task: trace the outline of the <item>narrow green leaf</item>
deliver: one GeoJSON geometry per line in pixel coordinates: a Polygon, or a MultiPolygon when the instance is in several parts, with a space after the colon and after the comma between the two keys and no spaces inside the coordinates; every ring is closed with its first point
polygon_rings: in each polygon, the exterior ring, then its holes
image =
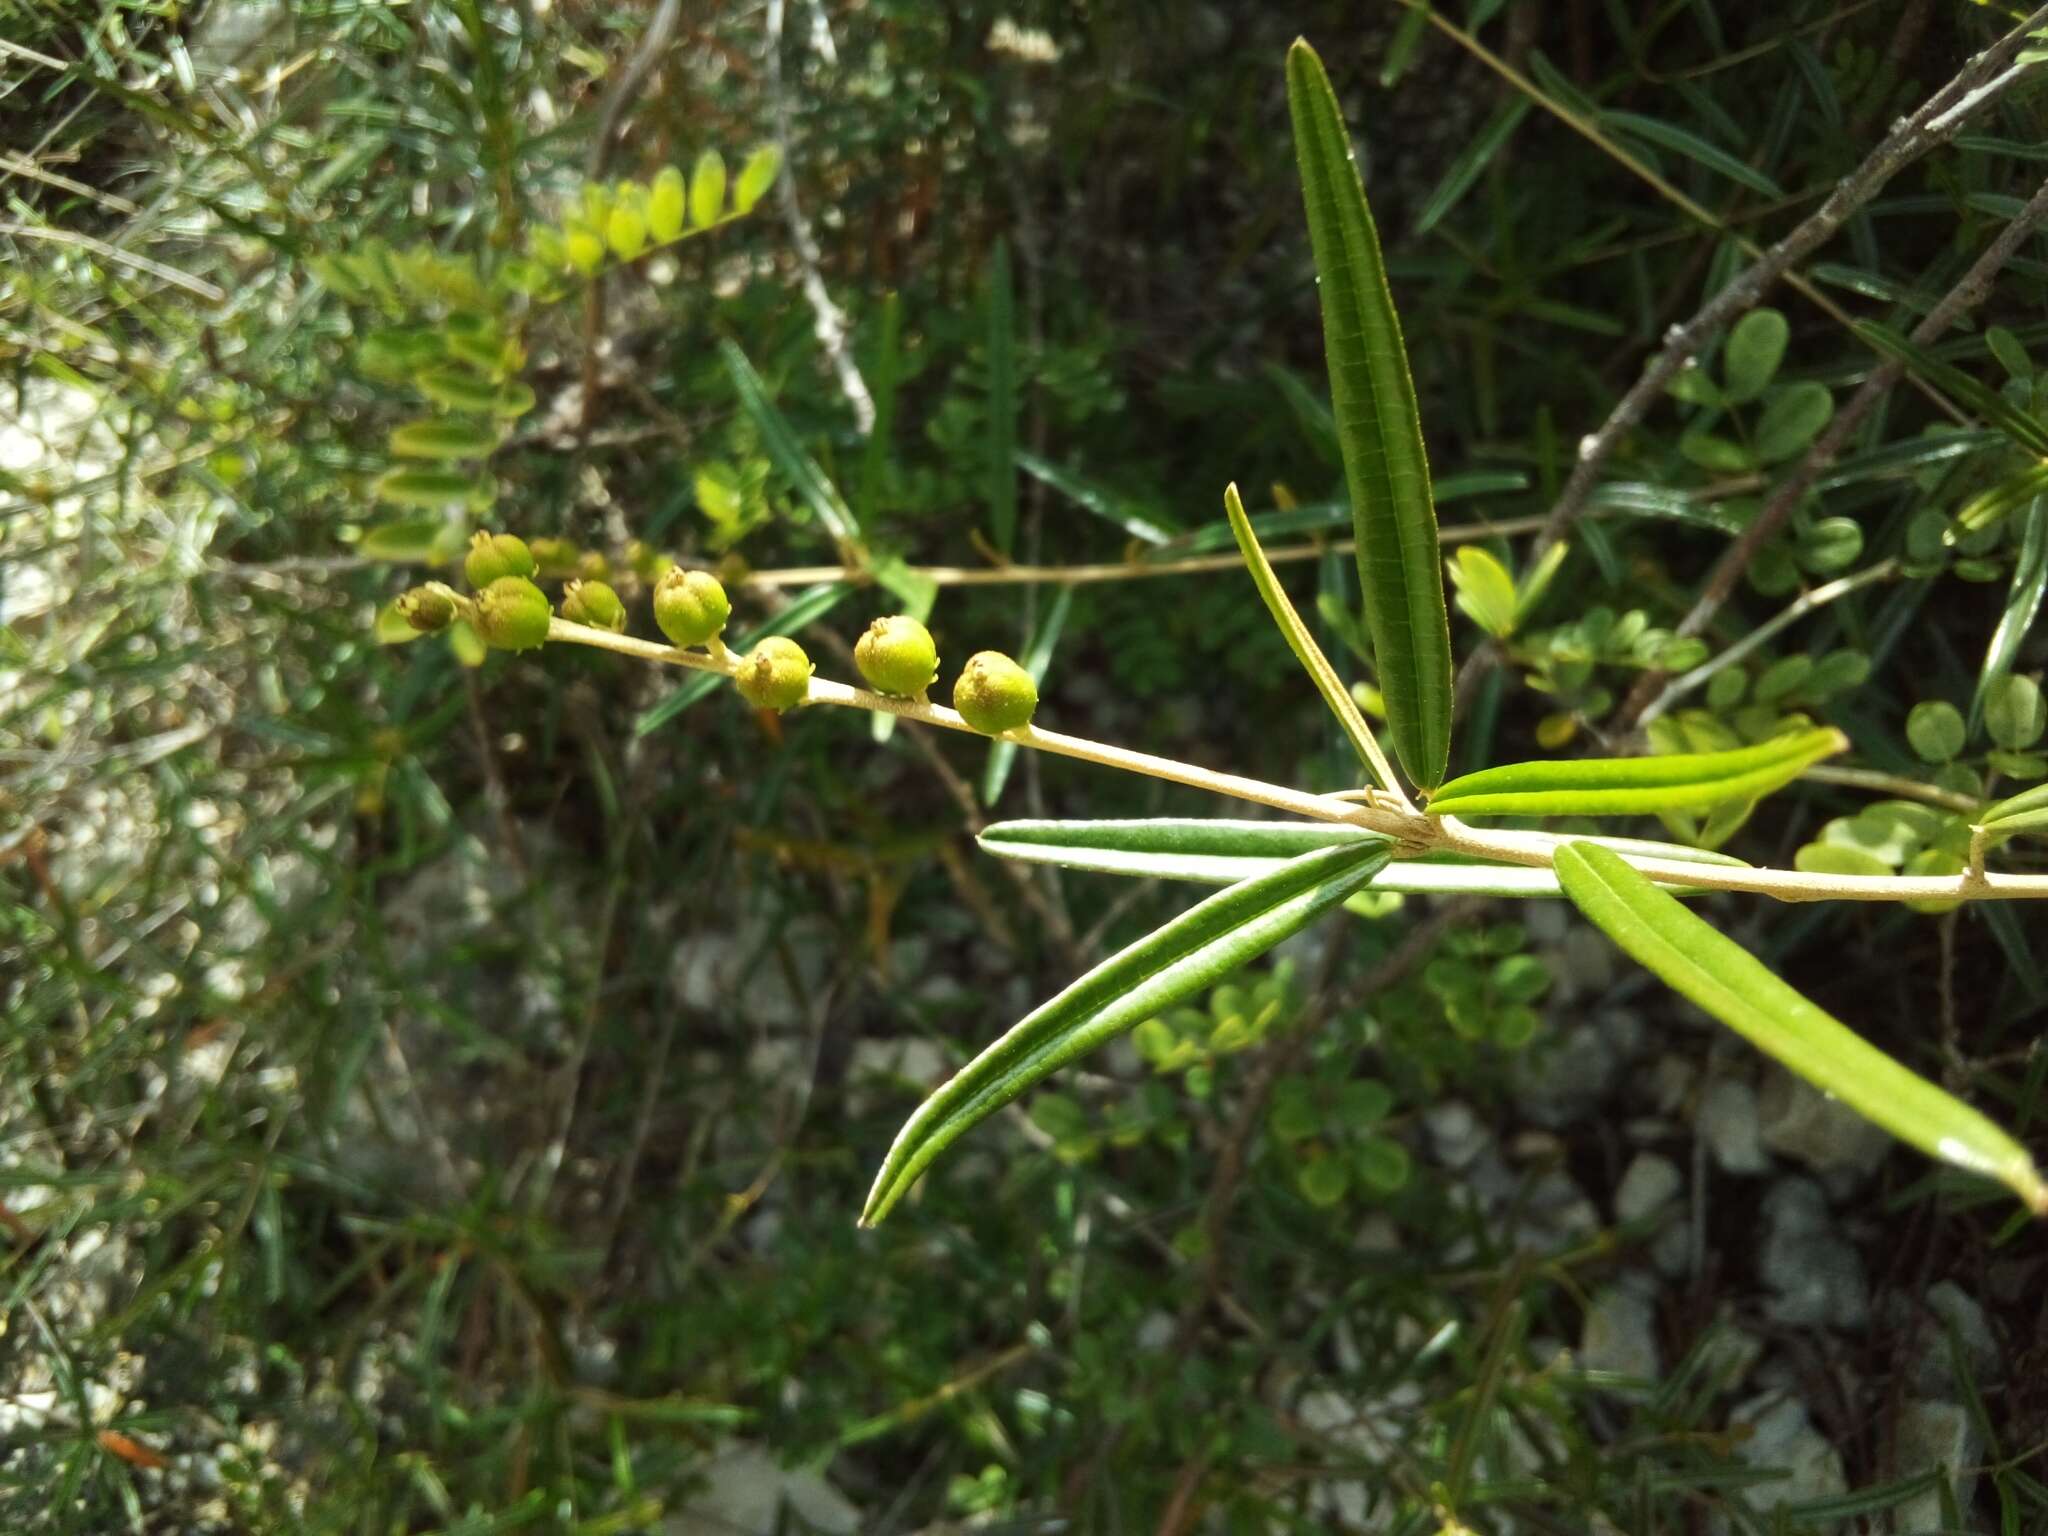
{"type": "MultiPolygon", "coordinates": [[[[1529,97],[1517,94],[1507,101],[1458,156],[1426,200],[1416,222],[1416,234],[1425,234],[1446,216],[1464,196],[1470,187],[1512,135],[1532,105],[1529,97]]],[[[1419,8],[1410,15],[1425,16],[1426,12],[1419,8]]]]}
{"type": "MultiPolygon", "coordinates": [[[[834,582],[812,587],[795,597],[766,622],[726,642],[731,649],[744,654],[769,635],[793,635],[824,616],[856,589],[850,583],[834,582]]],[[[714,692],[725,680],[719,673],[695,671],[675,691],[640,714],[634,724],[634,736],[647,736],[714,692]]]]}
{"type": "Polygon", "coordinates": [[[2013,660],[2042,606],[2042,592],[2048,592],[2048,496],[2036,496],[2019,531],[2019,559],[2013,560],[2013,583],[2005,595],[2005,610],[1999,614],[1999,626],[1991,632],[1991,645],[1985,646],[1985,666],[1976,678],[1976,696],[1970,700],[1970,725],[1975,726],[1996,683],[2013,669],[2013,660]]]}
{"type": "Polygon", "coordinates": [[[1974,496],[1955,511],[1950,526],[1944,531],[1943,542],[1953,548],[1963,537],[1995,526],[2017,508],[2030,503],[2048,492],[2048,463],[2030,465],[1974,496]]]}
{"type": "Polygon", "coordinates": [[[1093,515],[1119,528],[1133,539],[1154,547],[1166,545],[1175,535],[1175,530],[1161,524],[1150,510],[1137,507],[1118,492],[1073,470],[1063,468],[1027,451],[1019,450],[1014,455],[1016,465],[1046,485],[1056,490],[1093,515]]]}
{"type": "Polygon", "coordinates": [[[1988,843],[1994,846],[2012,836],[2048,832],[2048,783],[2015,795],[1988,808],[1977,817],[1975,825],[1982,830],[1988,843]]]}
{"type": "Polygon", "coordinates": [[[2036,1213],[2048,1217],[2048,1190],[2026,1150],[1986,1117],[1873,1047],[1770,971],[1763,963],[1697,917],[1611,851],[1576,842],[1559,850],[1554,864],[1568,898],[1625,952],[1684,996],[1818,1088],[1930,1156],[2005,1183],[2036,1213]]]}
{"type": "Polygon", "coordinates": [[[1521,628],[1538,608],[1570,549],[1569,541],[1559,540],[1547,549],[1533,568],[1526,572],[1518,585],[1513,616],[1513,627],[1521,628]]]}
{"type": "Polygon", "coordinates": [[[724,210],[727,176],[722,156],[714,149],[707,148],[699,156],[693,168],[689,188],[689,210],[692,224],[700,228],[707,227],[717,222],[724,210]]]}
{"type": "Polygon", "coordinates": [[[1500,766],[1461,777],[1441,786],[1425,808],[1430,815],[1595,815],[1647,813],[1706,808],[1731,800],[1756,798],[1784,785],[1813,763],[1849,747],[1848,739],[1834,728],[1814,728],[1785,734],[1754,746],[1724,752],[1671,754],[1615,759],[1545,760],[1500,766]]]}
{"type": "Polygon", "coordinates": [[[1783,190],[1769,177],[1690,131],[1657,119],[1630,112],[1611,111],[1600,114],[1602,125],[1677,153],[1766,197],[1783,198],[1783,190]]]}
{"type": "Polygon", "coordinates": [[[859,528],[849,508],[816,462],[804,451],[792,428],[767,394],[766,386],[739,347],[729,339],[721,339],[718,346],[743,408],[760,434],[764,450],[809,506],[826,532],[843,546],[859,548],[859,528]]]}
{"type": "Polygon", "coordinates": [[[1741,533],[1744,524],[1719,504],[1699,499],[1689,493],[1643,482],[1609,482],[1595,489],[1587,501],[1590,508],[1681,522],[1731,535],[1741,533]]]}
{"type": "Polygon", "coordinates": [[[987,357],[989,380],[988,492],[991,538],[996,549],[1007,556],[1013,550],[1016,518],[1016,425],[1017,403],[1014,349],[1014,305],[1008,244],[999,239],[994,249],[987,298],[987,357]]]}
{"type": "Polygon", "coordinates": [[[384,646],[407,644],[425,637],[423,632],[414,628],[401,611],[398,600],[394,599],[379,609],[374,621],[373,631],[376,642],[384,646]]]}
{"type": "MultiPolygon", "coordinates": [[[[1049,604],[1021,658],[1021,663],[1042,690],[1052,657],[1072,606],[1074,591],[1073,586],[1063,586],[1049,604]]],[[[1019,748],[1015,742],[1000,738],[991,741],[982,784],[982,803],[992,806],[999,800],[1014,765],[1019,748]]]]}
{"type": "MultiPolygon", "coordinates": [[[[991,825],[978,836],[984,850],[1002,857],[1084,871],[1205,884],[1230,884],[1269,873],[1290,859],[1319,848],[1350,845],[1377,837],[1361,829],[1332,824],[1161,818],[1117,821],[1015,821],[991,825]]],[[[1395,860],[1373,882],[1373,890],[1438,895],[1470,894],[1518,898],[1561,896],[1561,888],[1550,870],[1434,855],[1419,860],[1395,860]]],[[[1628,839],[1597,840],[1641,856],[1740,865],[1741,861],[1683,846],[1628,839]]]]}
{"type": "Polygon", "coordinates": [[[1309,852],[1265,876],[1228,887],[1099,965],[1019,1022],[934,1092],[904,1125],[884,1161],[861,1216],[862,1225],[878,1224],[950,1143],[1064,1064],[1212,984],[1305,927],[1369,883],[1388,863],[1388,844],[1377,840],[1309,852]]]}
{"type": "Polygon", "coordinates": [[[1898,331],[1876,322],[1859,321],[1853,326],[1859,337],[1880,354],[1903,363],[1912,373],[1943,391],[2007,435],[2013,441],[2038,456],[2048,457],[2048,428],[1971,376],[1940,360],[1898,331]]]}
{"type": "Polygon", "coordinates": [[[862,526],[874,526],[879,516],[890,453],[901,368],[901,301],[899,292],[891,291],[883,300],[880,324],[880,335],[875,356],[868,369],[868,380],[875,410],[873,425],[863,452],[856,506],[862,526]]]}
{"type": "Polygon", "coordinates": [[[1305,41],[1296,40],[1286,61],[1289,104],[1318,278],[1334,413],[1353,511],[1367,621],[1397,753],[1412,780],[1425,789],[1441,783],[1450,754],[1452,663],[1436,521],[1413,387],[1376,233],[1333,90],[1321,62],[1305,41]]]}
{"type": "Polygon", "coordinates": [[[1257,590],[1289,646],[1306,671],[1365,767],[1380,787],[1395,788],[1391,767],[1352,695],[1320,649],[1313,636],[1292,605],[1252,531],[1234,483],[1225,490],[1225,510],[1257,590]]]}
{"type": "MultiPolygon", "coordinates": [[[[1348,526],[1354,520],[1349,502],[1318,502],[1252,515],[1251,524],[1261,541],[1269,542],[1284,537],[1348,526]]],[[[1434,483],[1434,501],[1439,508],[1459,500],[1523,492],[1529,488],[1528,476],[1518,471],[1476,471],[1448,476],[1434,483]]],[[[1236,538],[1227,518],[1174,537],[1171,542],[1146,553],[1146,558],[1166,559],[1230,549],[1236,538]]]]}
{"type": "Polygon", "coordinates": [[[397,458],[445,460],[486,456],[497,448],[502,434],[494,427],[478,421],[449,417],[430,417],[407,422],[393,428],[389,435],[390,452],[397,458]]]}

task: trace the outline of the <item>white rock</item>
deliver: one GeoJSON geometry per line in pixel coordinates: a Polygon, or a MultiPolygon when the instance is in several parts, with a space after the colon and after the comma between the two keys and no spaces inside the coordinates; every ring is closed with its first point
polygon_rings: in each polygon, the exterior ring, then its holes
{"type": "Polygon", "coordinates": [[[1579,1354],[1581,1365],[1587,1370],[1612,1372],[1654,1382],[1661,1375],[1661,1359],[1655,1332],[1655,1313],[1652,1299],[1641,1285],[1618,1282],[1602,1287],[1594,1296],[1583,1323],[1579,1354]]]}
{"type": "Polygon", "coordinates": [[[1530,1118],[1540,1125],[1554,1129],[1576,1123],[1605,1098],[1618,1070],[1618,1061],[1611,1044],[1594,1024],[1582,1023],[1568,1030],[1553,1050],[1525,1053],[1518,1060],[1517,1072],[1520,1101],[1530,1118]]]}
{"type": "Polygon", "coordinates": [[[1832,1232],[1825,1194],[1813,1180],[1794,1176],[1778,1180],[1761,1203],[1767,1230],[1758,1255],[1758,1275],[1777,1296],[1766,1305],[1766,1315],[1783,1325],[1799,1327],[1823,1326],[1851,1330],[1863,1328],[1869,1317],[1869,1290],[1862,1262],[1855,1249],[1832,1232]]]}
{"type": "Polygon", "coordinates": [[[1831,1186],[1846,1191],[1872,1172],[1890,1149],[1887,1134],[1843,1104],[1782,1069],[1774,1069],[1766,1080],[1759,1102],[1759,1135],[1764,1147],[1800,1162],[1829,1179],[1831,1186]]]}
{"type": "Polygon", "coordinates": [[[1433,1150],[1438,1160],[1449,1169],[1458,1170],[1468,1166],[1486,1147],[1492,1137],[1472,1109],[1461,1101],[1451,1100],[1433,1106],[1424,1113],[1423,1120],[1433,1150]]]}
{"type": "Polygon", "coordinates": [[[1710,1083],[1702,1096],[1697,1113],[1696,1126],[1719,1167],[1727,1173],[1743,1176],[1765,1172],[1771,1164],[1761,1145],[1757,1096],[1749,1084],[1733,1078],[1720,1078],[1710,1083]]]}
{"type": "Polygon", "coordinates": [[[1837,1495],[1847,1490],[1840,1454],[1810,1424],[1805,1406],[1794,1397],[1770,1391],[1736,1406],[1730,1414],[1731,1427],[1748,1425],[1751,1433],[1734,1446],[1736,1458],[1752,1468],[1781,1470],[1788,1475],[1748,1487],[1740,1494],[1757,1514],[1766,1514],[1783,1504],[1837,1495]]]}
{"type": "Polygon", "coordinates": [[[731,1441],[720,1450],[704,1474],[708,1485],[678,1512],[665,1518],[658,1527],[663,1536],[732,1536],[736,1533],[768,1533],[789,1528],[785,1510],[804,1528],[834,1536],[847,1536],[860,1528],[860,1512],[815,1470],[782,1468],[762,1445],[731,1441]]]}
{"type": "Polygon", "coordinates": [[[1625,1223],[1641,1221],[1657,1212],[1678,1197],[1684,1186],[1683,1174],[1675,1163],[1659,1154],[1645,1152],[1637,1154],[1625,1171],[1615,1196],[1616,1218],[1625,1223]]]}
{"type": "MultiPolygon", "coordinates": [[[[1907,1479],[1941,1466],[1948,1472],[1959,1508],[1968,1509],[1976,1479],[1971,1471],[1981,1457],[1982,1445],[1974,1419],[1962,1406],[1948,1401],[1918,1399],[1905,1402],[1898,1415],[1894,1448],[1894,1475],[1907,1479]]],[[[1896,1507],[1891,1513],[1892,1529],[1899,1536],[1912,1536],[1942,1527],[1940,1490],[1931,1488],[1896,1507]]]]}

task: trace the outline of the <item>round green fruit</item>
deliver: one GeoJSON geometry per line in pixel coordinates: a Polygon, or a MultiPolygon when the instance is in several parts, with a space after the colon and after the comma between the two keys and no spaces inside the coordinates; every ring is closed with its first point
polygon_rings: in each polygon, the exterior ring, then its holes
{"type": "Polygon", "coordinates": [[[655,588],[653,604],[656,624],[674,645],[685,648],[707,644],[722,632],[730,614],[730,601],[718,579],[708,571],[671,568],[663,574],[655,588]]]}
{"type": "Polygon", "coordinates": [[[742,696],[755,707],[779,712],[794,707],[805,699],[814,667],[798,642],[783,636],[772,636],[763,640],[740,664],[733,679],[742,696]]]}
{"type": "Polygon", "coordinates": [[[536,560],[528,545],[517,536],[480,531],[474,534],[464,562],[464,573],[471,587],[481,592],[496,580],[506,577],[530,578],[536,574],[536,560]]]}
{"type": "Polygon", "coordinates": [[[533,582],[521,577],[502,577],[490,583],[475,599],[473,625],[486,644],[494,648],[518,651],[540,647],[547,638],[552,609],[546,596],[533,582]]]}
{"type": "Polygon", "coordinates": [[[862,677],[877,691],[885,694],[916,697],[923,695],[937,676],[938,660],[933,639],[925,625],[907,614],[876,618],[855,646],[855,660],[862,677]]]}
{"type": "Polygon", "coordinates": [[[1038,702],[1037,688],[1029,673],[1013,659],[999,652],[986,651],[972,655],[954,686],[953,706],[971,728],[993,736],[1029,725],[1038,702]]]}

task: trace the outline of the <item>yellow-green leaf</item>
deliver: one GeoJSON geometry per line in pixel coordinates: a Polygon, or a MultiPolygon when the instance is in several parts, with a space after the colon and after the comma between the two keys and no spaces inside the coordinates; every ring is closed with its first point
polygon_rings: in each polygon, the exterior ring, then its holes
{"type": "Polygon", "coordinates": [[[1831,727],[1790,732],[1754,746],[1721,752],[1672,754],[1613,759],[1541,760],[1492,768],[1452,780],[1437,791],[1425,809],[1431,815],[1615,815],[1703,809],[1734,800],[1752,800],[1782,786],[1817,761],[1848,748],[1847,738],[1831,727]]]}
{"type": "Polygon", "coordinates": [[[721,155],[714,149],[706,149],[700,155],[693,169],[689,197],[691,222],[698,227],[706,227],[716,222],[723,211],[727,181],[726,169],[721,155]]]}
{"type": "Polygon", "coordinates": [[[1684,996],[1810,1083],[1930,1156],[2004,1183],[2038,1214],[2048,1217],[2048,1190],[2026,1149],[1986,1117],[1860,1038],[1613,853],[1585,842],[1561,847],[1554,864],[1565,893],[1584,914],[1633,958],[1684,996]]]}
{"type": "Polygon", "coordinates": [[[778,146],[769,143],[754,150],[743,166],[734,188],[733,199],[735,211],[742,215],[750,212],[774,182],[782,166],[782,155],[778,146]]]}

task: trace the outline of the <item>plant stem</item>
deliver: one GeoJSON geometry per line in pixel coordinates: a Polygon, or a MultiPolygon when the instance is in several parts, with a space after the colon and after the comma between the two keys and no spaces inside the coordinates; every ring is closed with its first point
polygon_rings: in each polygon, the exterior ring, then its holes
{"type": "MultiPolygon", "coordinates": [[[[1393,838],[1403,853],[1437,851],[1460,853],[1518,866],[1549,868],[1561,839],[1554,834],[1472,828],[1450,816],[1431,816],[1345,801],[1027,725],[1002,736],[1018,745],[1176,783],[1315,820],[1355,826],[1393,838]]],[[[1718,865],[1629,854],[1629,863],[1661,883],[1762,895],[1789,901],[1836,899],[1866,901],[2048,899],[2048,876],[1990,874],[1974,868],[1953,876],[1894,877],[1825,875],[1801,871],[1718,865]]],[[[731,653],[719,658],[553,618],[550,622],[549,641],[587,645],[648,661],[733,676],[740,663],[731,653]]],[[[954,710],[812,677],[804,705],[832,705],[880,712],[980,737],[954,710]]]]}

